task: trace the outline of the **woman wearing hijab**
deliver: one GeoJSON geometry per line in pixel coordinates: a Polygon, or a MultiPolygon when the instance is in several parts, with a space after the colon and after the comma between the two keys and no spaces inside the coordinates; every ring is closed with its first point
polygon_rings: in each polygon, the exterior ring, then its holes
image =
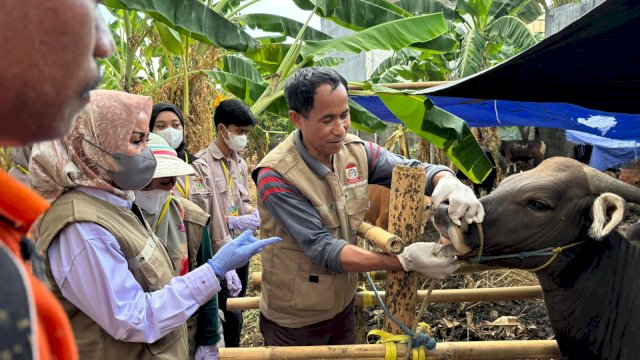
{"type": "Polygon", "coordinates": [[[153,107],[149,124],[149,131],[159,135],[176,151],[180,159],[190,164],[198,158],[194,154],[188,153],[185,147],[184,136],[184,118],[179,108],[174,105],[166,103],[157,103],[153,107]]]}
{"type": "Polygon", "coordinates": [[[70,135],[62,139],[34,146],[29,169],[33,187],[52,203],[35,228],[38,249],[45,255],[46,270],[55,294],[60,299],[72,325],[81,359],[187,359],[187,319],[220,290],[219,279],[228,271],[241,265],[265,246],[280,240],[276,238],[259,241],[246,232],[219,250],[206,264],[182,276],[176,276],[175,268],[164,246],[142,216],[138,207],[132,205],[133,191],[145,187],[152,179],[157,163],[146,143],[152,103],[150,98],[113,91],[92,91],[90,103],[77,118],[70,135]]]}

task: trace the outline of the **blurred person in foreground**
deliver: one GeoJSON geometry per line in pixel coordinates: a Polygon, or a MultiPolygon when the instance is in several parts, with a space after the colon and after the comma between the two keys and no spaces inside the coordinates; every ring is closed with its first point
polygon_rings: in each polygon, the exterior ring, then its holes
{"type": "MultiPolygon", "coordinates": [[[[2,0],[0,4],[3,10],[0,16],[0,42],[8,49],[0,57],[0,120],[2,127],[0,134],[0,146],[27,146],[35,142],[62,137],[70,130],[74,116],[89,102],[89,92],[100,82],[96,58],[109,57],[115,48],[110,32],[98,14],[96,0],[63,0],[56,2],[2,0]]],[[[34,243],[26,237],[32,224],[49,206],[46,201],[0,169],[0,271],[4,278],[0,285],[0,309],[4,315],[0,325],[0,353],[13,359],[78,359],[77,350],[68,320],[60,304],[42,282],[42,261],[36,253],[34,243]]]]}

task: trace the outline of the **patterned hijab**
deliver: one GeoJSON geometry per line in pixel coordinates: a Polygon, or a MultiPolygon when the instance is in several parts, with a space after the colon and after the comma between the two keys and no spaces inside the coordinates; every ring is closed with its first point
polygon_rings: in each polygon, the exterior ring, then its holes
{"type": "Polygon", "coordinates": [[[105,190],[129,201],[133,200],[133,193],[117,188],[105,170],[117,171],[117,166],[113,158],[92,144],[97,145],[109,153],[125,152],[135,125],[136,120],[142,117],[149,121],[153,102],[150,97],[135,95],[117,91],[96,90],[91,92],[90,102],[77,117],[72,132],[61,140],[55,140],[34,145],[29,168],[32,186],[49,202],[53,202],[65,191],[73,187],[82,186],[105,190]]]}

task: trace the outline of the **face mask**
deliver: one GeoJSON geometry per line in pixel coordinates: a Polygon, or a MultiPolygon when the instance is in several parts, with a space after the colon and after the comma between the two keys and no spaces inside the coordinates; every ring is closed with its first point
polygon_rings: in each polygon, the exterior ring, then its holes
{"type": "Polygon", "coordinates": [[[173,128],[167,128],[160,131],[155,132],[156,134],[161,136],[173,149],[177,149],[183,141],[183,131],[173,128]]]}
{"type": "Polygon", "coordinates": [[[225,127],[226,131],[229,136],[228,140],[223,134],[223,138],[228,147],[232,150],[238,152],[242,150],[246,147],[248,140],[247,135],[237,135],[232,133],[225,127]]]}
{"type": "Polygon", "coordinates": [[[150,214],[158,214],[161,212],[162,208],[169,198],[171,193],[171,190],[156,189],[154,190],[146,191],[142,191],[138,190],[134,191],[135,197],[135,203],[143,210],[150,214]]]}
{"type": "Polygon", "coordinates": [[[123,190],[138,190],[144,188],[152,180],[156,166],[156,160],[152,153],[148,147],[143,150],[141,154],[137,155],[132,155],[121,153],[110,153],[99,146],[91,142],[84,137],[83,140],[113,158],[120,169],[114,172],[95,163],[106,172],[117,187],[123,190]]]}

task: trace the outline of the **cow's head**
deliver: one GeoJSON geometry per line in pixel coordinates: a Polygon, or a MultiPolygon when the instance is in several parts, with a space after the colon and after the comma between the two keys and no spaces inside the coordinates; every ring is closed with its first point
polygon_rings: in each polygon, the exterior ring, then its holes
{"type": "MultiPolygon", "coordinates": [[[[625,208],[625,201],[640,202],[640,189],[631,186],[608,176],[573,159],[554,157],[546,160],[532,170],[508,177],[489,195],[481,199],[485,212],[485,218],[482,226],[483,240],[482,256],[492,256],[517,253],[551,247],[559,247],[586,239],[598,240],[612,232],[624,218],[625,208]]],[[[434,211],[434,221],[441,234],[451,240],[452,245],[463,260],[477,256],[480,246],[480,230],[475,225],[458,227],[449,221],[446,207],[440,207],[434,211]]],[[[533,257],[524,259],[513,258],[498,260],[492,260],[489,264],[527,269],[531,269],[543,263],[546,259],[533,257]]]]}

